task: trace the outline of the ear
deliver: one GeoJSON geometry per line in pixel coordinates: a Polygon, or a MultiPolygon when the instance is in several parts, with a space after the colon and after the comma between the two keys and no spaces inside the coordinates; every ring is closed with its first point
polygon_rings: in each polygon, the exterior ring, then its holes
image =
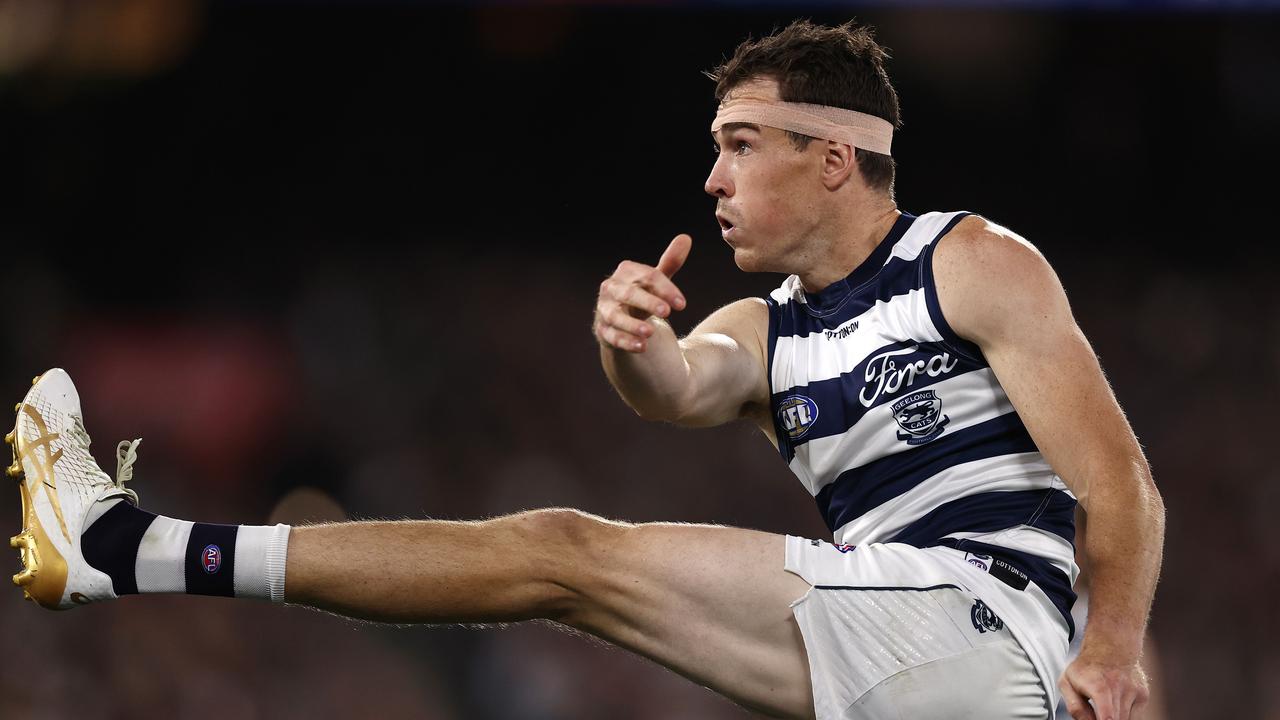
{"type": "Polygon", "coordinates": [[[822,177],[823,183],[829,190],[836,190],[852,179],[859,178],[854,146],[833,141],[825,141],[826,145],[823,161],[822,177]]]}

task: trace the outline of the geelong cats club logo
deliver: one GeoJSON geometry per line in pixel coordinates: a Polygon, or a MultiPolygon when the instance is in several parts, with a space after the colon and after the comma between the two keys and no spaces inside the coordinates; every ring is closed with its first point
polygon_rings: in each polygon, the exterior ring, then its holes
{"type": "Polygon", "coordinates": [[[897,439],[906,441],[908,445],[914,446],[926,443],[939,436],[949,422],[949,418],[942,414],[942,401],[933,390],[924,390],[912,393],[894,402],[891,407],[895,421],[904,432],[897,433],[897,439]]]}
{"type": "Polygon", "coordinates": [[[791,440],[796,440],[806,435],[816,421],[818,414],[818,407],[812,399],[801,395],[793,395],[785,398],[779,404],[777,414],[779,424],[791,440]]]}
{"type": "Polygon", "coordinates": [[[991,632],[997,632],[1004,627],[1003,621],[980,599],[976,599],[974,604],[971,609],[971,621],[976,630],[980,633],[991,632]]]}

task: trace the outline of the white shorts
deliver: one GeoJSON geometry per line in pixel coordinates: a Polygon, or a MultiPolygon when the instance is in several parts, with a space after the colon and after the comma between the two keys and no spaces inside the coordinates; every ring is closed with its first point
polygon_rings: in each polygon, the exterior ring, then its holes
{"type": "Polygon", "coordinates": [[[817,720],[1004,718],[1049,719],[1056,695],[1045,682],[1010,623],[1023,620],[1025,607],[1010,606],[1011,588],[989,586],[977,570],[965,570],[964,553],[943,547],[921,549],[901,544],[875,544],[851,548],[791,536],[787,538],[785,568],[814,586],[791,606],[805,643],[811,674],[817,720]],[[1002,617],[997,608],[1009,609],[1014,617],[1002,617]]]}

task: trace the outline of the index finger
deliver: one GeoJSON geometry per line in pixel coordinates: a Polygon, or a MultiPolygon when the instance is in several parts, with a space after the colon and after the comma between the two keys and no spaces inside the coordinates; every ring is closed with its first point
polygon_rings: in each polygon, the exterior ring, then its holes
{"type": "Polygon", "coordinates": [[[650,273],[644,284],[645,288],[667,302],[672,310],[683,310],[686,304],[686,300],[676,285],[664,274],[655,270],[650,273]]]}
{"type": "Polygon", "coordinates": [[[1074,720],[1098,720],[1088,701],[1072,684],[1069,678],[1064,677],[1059,683],[1059,688],[1063,695],[1067,708],[1074,720]]]}
{"type": "Polygon", "coordinates": [[[1115,689],[1108,686],[1092,698],[1094,711],[1098,720],[1130,720],[1132,703],[1127,703],[1121,698],[1117,698],[1115,689]]]}

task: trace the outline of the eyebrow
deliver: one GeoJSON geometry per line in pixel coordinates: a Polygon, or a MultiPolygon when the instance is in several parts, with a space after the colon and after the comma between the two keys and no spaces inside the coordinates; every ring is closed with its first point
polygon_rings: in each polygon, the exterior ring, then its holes
{"type": "MultiPolygon", "coordinates": [[[[731,122],[722,126],[718,132],[723,133],[730,133],[734,131],[742,129],[750,130],[760,133],[760,126],[754,123],[738,122],[731,122]]],[[[718,133],[712,132],[713,136],[714,136],[718,133]]]]}

